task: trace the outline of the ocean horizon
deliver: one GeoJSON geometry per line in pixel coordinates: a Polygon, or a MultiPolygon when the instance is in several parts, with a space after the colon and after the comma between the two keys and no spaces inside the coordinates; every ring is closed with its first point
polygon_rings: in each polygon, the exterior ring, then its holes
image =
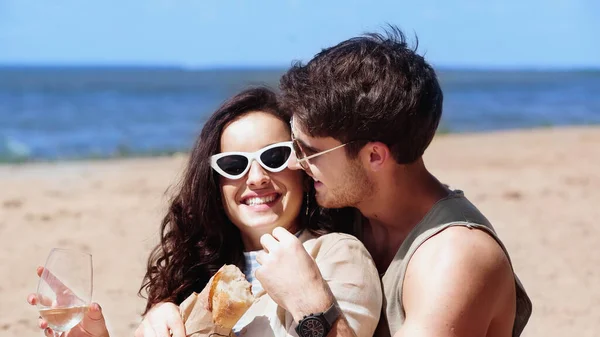
{"type": "MultiPolygon", "coordinates": [[[[286,67],[222,67],[211,69],[198,69],[176,66],[102,66],[54,65],[50,66],[0,65],[0,162],[18,162],[161,155],[189,151],[206,118],[228,97],[249,86],[264,85],[277,90],[279,77],[285,72],[286,67]]],[[[437,71],[444,94],[444,110],[439,132],[482,132],[498,130],[600,124],[600,69],[452,69],[440,67],[437,71]]]]}

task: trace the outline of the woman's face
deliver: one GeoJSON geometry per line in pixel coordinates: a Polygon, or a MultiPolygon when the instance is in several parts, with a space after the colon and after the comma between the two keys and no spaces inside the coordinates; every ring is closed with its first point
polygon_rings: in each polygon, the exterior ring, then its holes
{"type": "MultiPolygon", "coordinates": [[[[284,227],[293,233],[298,230],[299,218],[303,195],[303,173],[299,170],[290,170],[286,168],[280,172],[271,172],[262,167],[257,161],[253,160],[247,173],[239,179],[230,179],[220,175],[220,184],[223,206],[228,217],[241,231],[245,250],[256,250],[261,249],[259,239],[263,234],[272,232],[275,227],[284,227]]],[[[289,141],[291,138],[289,129],[285,122],[271,114],[263,112],[250,112],[228,124],[223,130],[220,143],[221,153],[228,152],[245,152],[252,153],[272,144],[289,141]]]]}

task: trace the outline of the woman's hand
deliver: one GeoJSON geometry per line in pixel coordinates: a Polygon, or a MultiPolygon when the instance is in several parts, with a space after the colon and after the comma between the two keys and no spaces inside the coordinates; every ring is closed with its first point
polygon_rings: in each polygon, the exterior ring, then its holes
{"type": "MultiPolygon", "coordinates": [[[[109,335],[102,312],[100,305],[96,303],[91,303],[81,322],[63,335],[63,337],[109,337],[109,335]]],[[[39,322],[39,327],[44,330],[45,336],[49,337],[53,337],[52,329],[48,326],[47,322],[40,317],[39,322]]],[[[31,305],[36,306],[38,302],[37,294],[30,294],[27,298],[28,303],[31,305]]],[[[41,276],[44,267],[38,267],[37,272],[38,276],[41,276]]]]}
{"type": "Polygon", "coordinates": [[[185,337],[185,329],[178,305],[168,302],[162,302],[153,306],[148,312],[141,323],[136,330],[134,336],[137,337],[185,337]]]}
{"type": "Polygon", "coordinates": [[[258,253],[256,259],[261,266],[256,270],[255,275],[260,282],[264,289],[275,302],[291,313],[295,321],[299,321],[303,316],[324,311],[332,305],[335,301],[327,284],[323,279],[318,267],[314,260],[307,252],[297,237],[281,227],[276,227],[271,234],[264,234],[260,240],[264,250],[258,253]]]}

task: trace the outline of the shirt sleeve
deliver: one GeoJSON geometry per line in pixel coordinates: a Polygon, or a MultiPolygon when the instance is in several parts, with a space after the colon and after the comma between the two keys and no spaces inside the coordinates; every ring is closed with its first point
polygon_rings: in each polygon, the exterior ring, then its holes
{"type": "Polygon", "coordinates": [[[357,239],[349,235],[335,233],[320,237],[324,241],[315,258],[317,264],[324,279],[328,284],[339,306],[350,326],[358,337],[372,337],[375,331],[381,314],[382,302],[382,293],[380,277],[371,256],[363,244],[357,239]]]}

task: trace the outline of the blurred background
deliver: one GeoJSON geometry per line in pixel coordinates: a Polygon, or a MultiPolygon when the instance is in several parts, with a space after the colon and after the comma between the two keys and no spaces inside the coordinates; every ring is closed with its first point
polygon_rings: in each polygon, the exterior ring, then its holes
{"type": "Polygon", "coordinates": [[[446,97],[441,131],[458,132],[600,123],[600,44],[597,36],[600,32],[600,3],[592,0],[561,1],[517,0],[481,2],[468,0],[403,2],[399,1],[330,1],[322,3],[314,1],[177,1],[171,0],[133,1],[68,1],[0,0],[0,161],[15,161],[165,154],[188,149],[204,118],[227,97],[249,84],[264,84],[277,87],[279,76],[295,61],[307,61],[320,50],[367,31],[382,31],[386,23],[398,25],[412,41],[419,38],[419,50],[437,69],[446,97]]]}
{"type": "Polygon", "coordinates": [[[42,264],[51,246],[72,247],[95,254],[95,298],[104,306],[113,336],[132,335],[145,302],[136,296],[149,251],[158,240],[158,227],[168,196],[164,191],[176,181],[188,152],[206,117],[228,97],[247,86],[259,84],[277,88],[279,78],[294,61],[308,61],[322,49],[366,32],[382,32],[388,23],[399,26],[413,43],[418,36],[418,50],[436,68],[445,96],[442,124],[426,158],[435,174],[464,191],[489,217],[508,247],[516,270],[534,301],[534,314],[524,336],[600,336],[600,254],[594,253],[599,241],[600,157],[600,2],[594,0],[388,1],[205,1],[179,0],[75,1],[0,0],[0,239],[3,247],[0,259],[0,332],[31,336],[42,335],[36,328],[37,313],[25,303],[26,294],[36,289],[35,265],[42,264]]]}

